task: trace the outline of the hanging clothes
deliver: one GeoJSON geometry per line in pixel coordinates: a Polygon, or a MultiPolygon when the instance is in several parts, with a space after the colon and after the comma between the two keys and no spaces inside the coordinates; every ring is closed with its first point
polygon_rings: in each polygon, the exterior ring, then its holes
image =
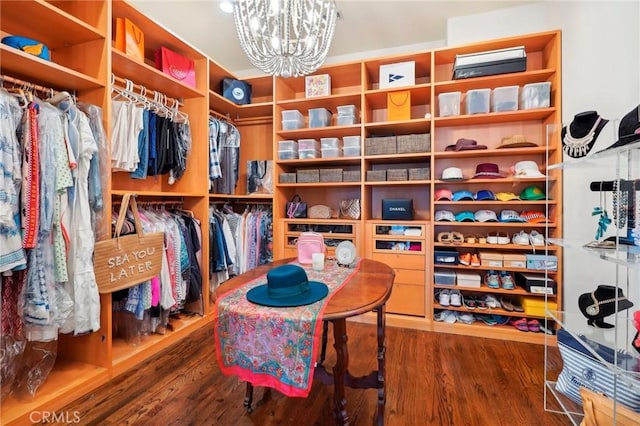
{"type": "Polygon", "coordinates": [[[210,167],[210,188],[214,193],[223,194],[234,194],[239,175],[240,143],[240,134],[237,128],[232,124],[210,116],[209,135],[210,167]]]}

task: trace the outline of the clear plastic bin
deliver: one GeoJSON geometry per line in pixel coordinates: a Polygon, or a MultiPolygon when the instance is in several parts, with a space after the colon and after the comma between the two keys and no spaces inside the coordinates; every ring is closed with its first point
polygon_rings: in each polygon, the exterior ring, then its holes
{"type": "Polygon", "coordinates": [[[319,142],[315,139],[299,139],[298,142],[298,146],[299,150],[316,150],[320,149],[320,147],[319,142]]]}
{"type": "Polygon", "coordinates": [[[439,112],[439,116],[443,117],[450,116],[460,115],[461,92],[449,92],[447,93],[442,93],[438,95],[439,112]]]}
{"type": "Polygon", "coordinates": [[[321,154],[320,150],[316,149],[299,149],[298,154],[299,159],[307,159],[320,158],[321,154]]]}
{"type": "Polygon", "coordinates": [[[342,149],[338,148],[325,148],[321,150],[322,154],[322,158],[342,157],[342,149]]]}
{"type": "Polygon", "coordinates": [[[337,125],[353,125],[357,123],[355,115],[338,115],[337,118],[337,125]]]}
{"type": "Polygon", "coordinates": [[[304,124],[304,119],[296,119],[292,120],[282,120],[282,129],[285,130],[294,130],[303,128],[304,124]]]}
{"type": "Polygon", "coordinates": [[[524,85],[520,94],[520,109],[526,110],[527,109],[546,108],[550,106],[550,94],[551,82],[542,82],[540,83],[533,83],[524,85]]]}
{"type": "Polygon", "coordinates": [[[320,140],[322,149],[329,148],[342,148],[342,141],[338,138],[321,138],[320,140]]]}
{"type": "Polygon", "coordinates": [[[298,157],[298,151],[296,150],[279,150],[278,153],[278,159],[281,160],[286,160],[297,159],[298,157]]]}
{"type": "Polygon", "coordinates": [[[519,86],[506,86],[504,87],[498,87],[493,90],[492,96],[492,100],[491,109],[493,112],[514,111],[518,110],[518,98],[519,86]]]}
{"type": "Polygon", "coordinates": [[[331,121],[331,112],[325,108],[315,108],[313,109],[309,109],[309,127],[311,128],[326,127],[330,125],[331,121]]]}
{"type": "Polygon", "coordinates": [[[278,148],[280,151],[284,151],[289,150],[297,152],[298,150],[298,145],[297,141],[293,140],[283,140],[278,142],[278,148]]]}
{"type": "Polygon", "coordinates": [[[471,114],[488,113],[490,106],[490,99],[491,89],[477,89],[467,91],[465,98],[466,110],[466,114],[471,114]]]}
{"type": "Polygon", "coordinates": [[[361,137],[359,136],[347,136],[343,137],[343,146],[346,147],[353,147],[355,146],[360,147],[361,143],[361,137]]]}
{"type": "Polygon", "coordinates": [[[299,120],[304,121],[304,117],[302,113],[298,110],[283,110],[282,113],[282,120],[299,120]]]}
{"type": "Polygon", "coordinates": [[[360,156],[361,150],[360,144],[356,146],[344,146],[343,151],[344,158],[345,157],[351,157],[360,156]]]}
{"type": "Polygon", "coordinates": [[[338,116],[342,116],[343,115],[347,116],[351,115],[352,116],[356,116],[357,114],[357,109],[355,105],[344,105],[342,106],[337,106],[337,110],[338,116]]]}

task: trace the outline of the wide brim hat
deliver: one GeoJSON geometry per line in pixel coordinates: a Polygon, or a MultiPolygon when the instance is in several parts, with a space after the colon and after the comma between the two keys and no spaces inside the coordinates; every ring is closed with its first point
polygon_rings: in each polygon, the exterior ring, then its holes
{"type": "Polygon", "coordinates": [[[619,139],[610,146],[598,152],[602,152],[611,149],[620,147],[637,142],[640,142],[640,105],[638,105],[625,115],[620,121],[618,133],[619,139]]]}
{"type": "Polygon", "coordinates": [[[459,138],[454,145],[450,145],[446,146],[445,151],[457,151],[455,152],[470,150],[486,150],[488,147],[485,145],[479,145],[476,140],[464,138],[459,138]]]}
{"type": "Polygon", "coordinates": [[[501,178],[506,176],[502,173],[501,173],[497,164],[493,163],[481,163],[476,166],[476,171],[473,177],[475,179],[488,179],[501,178]]]}
{"type": "Polygon", "coordinates": [[[272,307],[294,307],[308,305],[316,302],[324,298],[328,295],[328,289],[327,285],[321,282],[313,281],[308,280],[306,272],[302,267],[292,264],[288,264],[273,268],[267,274],[267,283],[259,285],[249,290],[246,295],[247,299],[251,302],[260,305],[272,307]]]}
{"type": "Polygon", "coordinates": [[[526,160],[528,161],[523,161],[517,162],[513,168],[514,173],[514,177],[523,179],[530,178],[543,178],[547,176],[539,171],[539,166],[533,161],[526,160]]]}
{"type": "Polygon", "coordinates": [[[499,146],[497,146],[497,149],[508,148],[531,147],[538,147],[538,144],[527,140],[527,138],[523,135],[511,135],[513,136],[503,137],[499,146]]]}

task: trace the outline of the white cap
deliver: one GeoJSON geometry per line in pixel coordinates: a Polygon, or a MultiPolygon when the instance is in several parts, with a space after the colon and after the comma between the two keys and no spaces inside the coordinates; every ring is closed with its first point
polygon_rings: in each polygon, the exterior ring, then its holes
{"type": "Polygon", "coordinates": [[[498,221],[496,213],[492,210],[484,209],[485,210],[480,210],[476,212],[475,211],[474,218],[475,216],[476,221],[481,222],[498,221]]]}
{"type": "Polygon", "coordinates": [[[455,221],[455,216],[451,211],[447,210],[439,210],[435,212],[435,221],[455,221]]]}

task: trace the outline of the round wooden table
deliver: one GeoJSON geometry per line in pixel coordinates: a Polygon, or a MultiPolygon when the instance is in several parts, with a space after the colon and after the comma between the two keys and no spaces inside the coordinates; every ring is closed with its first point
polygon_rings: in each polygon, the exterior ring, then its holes
{"type": "MultiPolygon", "coordinates": [[[[349,425],[349,420],[346,407],[345,386],[363,389],[375,387],[378,391],[378,425],[384,425],[384,409],[386,397],[384,387],[385,363],[385,305],[391,294],[395,273],[387,264],[368,259],[361,259],[358,270],[345,285],[333,293],[323,313],[324,329],[321,355],[314,372],[314,378],[325,384],[334,384],[334,417],[338,425],[349,425]],[[355,377],[348,372],[348,356],[346,319],[372,311],[377,312],[377,347],[378,369],[365,376],[355,377]],[[333,323],[334,345],[336,353],[336,363],[333,368],[333,374],[329,373],[322,364],[324,360],[328,322],[333,323]]],[[[292,262],[294,258],[286,258],[263,265],[229,280],[216,289],[214,297],[221,295],[267,273],[273,267],[292,262]]],[[[250,412],[254,387],[248,382],[245,403],[250,412]]],[[[336,260],[327,260],[328,263],[336,260]]]]}

